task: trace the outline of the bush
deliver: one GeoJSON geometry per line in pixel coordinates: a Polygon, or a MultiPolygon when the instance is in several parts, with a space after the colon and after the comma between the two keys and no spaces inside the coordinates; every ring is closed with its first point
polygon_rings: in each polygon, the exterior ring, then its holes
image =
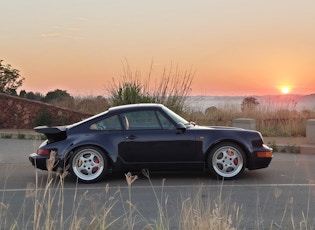
{"type": "Polygon", "coordinates": [[[34,121],[34,126],[38,126],[45,125],[49,126],[52,125],[52,117],[51,113],[47,110],[43,109],[41,109],[36,117],[34,121]]]}
{"type": "Polygon", "coordinates": [[[112,94],[111,99],[112,105],[114,106],[127,104],[142,103],[154,103],[158,101],[152,96],[143,92],[141,84],[136,81],[133,82],[124,82],[117,88],[119,89],[113,89],[111,93],[112,94]]]}
{"type": "Polygon", "coordinates": [[[191,70],[183,72],[179,70],[178,65],[174,70],[172,66],[168,69],[164,68],[163,72],[160,78],[160,82],[153,88],[150,82],[152,71],[152,66],[147,76],[142,81],[141,79],[139,71],[132,72],[129,67],[128,63],[126,63],[123,74],[120,81],[117,83],[113,80],[112,84],[109,84],[108,89],[112,106],[139,103],[158,103],[163,104],[177,113],[181,114],[185,112],[185,101],[187,96],[190,91],[194,73],[191,70]]]}

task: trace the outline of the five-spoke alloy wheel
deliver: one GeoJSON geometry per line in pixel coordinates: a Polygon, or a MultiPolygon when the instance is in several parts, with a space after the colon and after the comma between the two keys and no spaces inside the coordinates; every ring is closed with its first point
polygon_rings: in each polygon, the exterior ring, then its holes
{"type": "Polygon", "coordinates": [[[219,179],[235,179],[243,173],[246,166],[246,157],[243,150],[237,145],[233,143],[228,142],[224,142],[219,144],[213,149],[208,157],[208,162],[207,162],[210,173],[215,176],[219,179]]]}
{"type": "Polygon", "coordinates": [[[98,181],[104,177],[108,168],[108,161],[106,157],[102,151],[98,148],[91,146],[86,146],[77,149],[72,155],[70,159],[70,166],[71,174],[75,177],[82,182],[89,183],[98,181]]]}

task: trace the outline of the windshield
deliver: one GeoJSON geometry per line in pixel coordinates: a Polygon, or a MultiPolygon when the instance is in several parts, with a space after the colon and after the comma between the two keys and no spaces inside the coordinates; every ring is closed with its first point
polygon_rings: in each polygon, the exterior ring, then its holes
{"type": "Polygon", "coordinates": [[[177,124],[179,123],[183,123],[185,125],[189,125],[190,123],[180,116],[171,110],[166,107],[163,107],[163,109],[177,124]]]}

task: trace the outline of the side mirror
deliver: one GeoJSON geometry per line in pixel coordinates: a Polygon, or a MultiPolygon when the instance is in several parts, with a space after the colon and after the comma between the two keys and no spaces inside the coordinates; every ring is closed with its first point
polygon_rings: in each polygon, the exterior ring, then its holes
{"type": "Polygon", "coordinates": [[[176,128],[176,129],[180,131],[180,133],[184,133],[186,130],[186,126],[182,123],[177,123],[176,128]]]}

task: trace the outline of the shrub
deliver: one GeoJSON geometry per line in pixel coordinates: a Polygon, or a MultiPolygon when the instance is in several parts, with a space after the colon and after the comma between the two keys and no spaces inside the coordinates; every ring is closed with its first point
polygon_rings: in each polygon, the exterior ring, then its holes
{"type": "Polygon", "coordinates": [[[110,96],[111,104],[113,106],[138,103],[158,103],[163,104],[177,113],[185,113],[185,103],[186,97],[190,91],[193,78],[193,74],[192,70],[181,72],[177,65],[175,69],[171,66],[169,69],[165,67],[160,78],[160,82],[153,87],[150,81],[152,72],[152,66],[147,76],[142,80],[139,71],[132,72],[129,67],[128,62],[124,67],[124,72],[119,82],[115,82],[115,79],[110,85],[109,83],[107,89],[110,96]]]}
{"type": "Polygon", "coordinates": [[[51,113],[47,110],[43,109],[41,109],[36,117],[34,121],[34,125],[37,126],[46,125],[48,126],[52,125],[52,117],[51,113]]]}
{"type": "Polygon", "coordinates": [[[18,137],[17,135],[18,139],[25,139],[26,137],[26,135],[22,133],[18,133],[18,137]]]}
{"type": "Polygon", "coordinates": [[[142,103],[155,103],[157,100],[152,96],[151,96],[147,93],[143,92],[142,87],[140,83],[136,81],[132,82],[122,82],[118,89],[113,89],[111,93],[112,94],[111,99],[112,105],[114,106],[127,104],[142,103]]]}

